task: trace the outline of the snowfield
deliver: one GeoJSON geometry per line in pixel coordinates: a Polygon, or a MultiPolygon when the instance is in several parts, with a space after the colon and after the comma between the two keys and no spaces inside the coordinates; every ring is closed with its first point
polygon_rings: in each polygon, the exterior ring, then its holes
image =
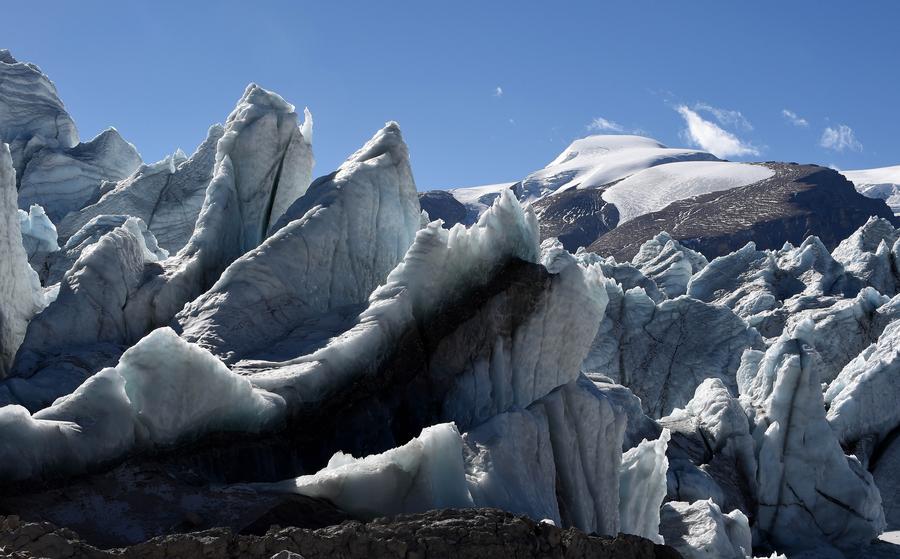
{"type": "Polygon", "coordinates": [[[684,162],[663,164],[640,171],[616,183],[603,191],[602,199],[615,205],[619,212],[619,225],[642,215],[662,209],[673,202],[713,192],[726,190],[754,183],[771,177],[774,172],[764,166],[740,163],[703,161],[704,162],[684,162]]]}
{"type": "Polygon", "coordinates": [[[900,165],[863,170],[840,171],[844,176],[853,183],[859,192],[867,197],[885,200],[895,214],[900,216],[900,165]]]}
{"type": "Polygon", "coordinates": [[[690,149],[669,148],[653,139],[639,136],[617,135],[596,135],[575,141],[554,160],[544,168],[533,173],[523,180],[524,200],[531,200],[573,188],[587,189],[605,185],[653,166],[679,161],[718,161],[716,157],[706,152],[690,149]]]}

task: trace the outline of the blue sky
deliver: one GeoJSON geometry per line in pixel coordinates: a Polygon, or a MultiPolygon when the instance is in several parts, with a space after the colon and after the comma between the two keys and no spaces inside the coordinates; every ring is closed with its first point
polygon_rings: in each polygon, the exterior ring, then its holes
{"type": "Polygon", "coordinates": [[[551,161],[571,140],[601,129],[642,132],[672,146],[696,144],[738,160],[781,160],[829,164],[846,169],[900,164],[900,47],[897,42],[900,2],[758,1],[502,2],[498,1],[286,2],[107,2],[88,0],[76,2],[16,2],[5,5],[2,44],[20,60],[34,62],[50,75],[85,139],[112,124],[152,162],[180,147],[189,152],[202,140],[210,123],[223,121],[249,81],[276,91],[300,108],[308,105],[315,118],[316,175],[330,172],[387,120],[398,120],[408,142],[419,189],[472,185],[515,180],[551,161]]]}

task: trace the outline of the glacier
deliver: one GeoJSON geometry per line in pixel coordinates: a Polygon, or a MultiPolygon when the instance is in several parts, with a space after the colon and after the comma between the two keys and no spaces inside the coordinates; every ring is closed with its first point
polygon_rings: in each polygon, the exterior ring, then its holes
{"type": "Polygon", "coordinates": [[[335,169],[313,180],[313,116],[256,84],[249,84],[222,125],[214,123],[191,156],[179,151],[148,165],[113,128],[83,144],[50,79],[0,50],[0,504],[27,517],[108,533],[116,543],[134,543],[175,530],[226,527],[237,532],[277,503],[324,503],[359,521],[444,508],[497,508],[554,525],[600,535],[634,534],[673,547],[686,557],[859,556],[883,531],[900,529],[900,416],[896,411],[900,322],[900,233],[888,216],[872,217],[839,243],[814,236],[770,250],[752,243],[713,259],[702,255],[695,240],[657,229],[637,240],[627,257],[572,246],[541,228],[550,196],[592,193],[589,203],[611,202],[619,222],[637,223],[681,198],[775,184],[780,164],[732,163],[637,136],[595,136],[575,141],[557,160],[521,181],[451,191],[459,223],[431,219],[417,189],[407,143],[397,122],[387,122],[335,169]]]}

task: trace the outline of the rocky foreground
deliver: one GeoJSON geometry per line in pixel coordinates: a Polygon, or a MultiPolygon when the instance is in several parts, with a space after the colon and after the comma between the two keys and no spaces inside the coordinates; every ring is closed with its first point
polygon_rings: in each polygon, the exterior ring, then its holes
{"type": "Polygon", "coordinates": [[[217,529],[159,537],[131,547],[103,550],[85,543],[73,531],[46,523],[22,523],[16,516],[0,517],[0,556],[20,558],[45,557],[80,559],[123,557],[142,559],[184,558],[192,557],[289,559],[294,558],[417,558],[529,558],[676,559],[682,557],[677,551],[637,536],[622,534],[614,538],[588,535],[574,528],[561,529],[547,522],[538,523],[528,518],[492,509],[468,509],[464,510],[442,510],[379,519],[366,523],[351,521],[315,530],[273,526],[264,536],[236,535],[227,529],[217,529]]]}

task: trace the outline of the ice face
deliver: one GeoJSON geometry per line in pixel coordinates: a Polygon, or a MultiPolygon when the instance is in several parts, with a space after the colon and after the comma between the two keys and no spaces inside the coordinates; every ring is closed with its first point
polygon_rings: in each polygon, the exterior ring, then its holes
{"type": "Polygon", "coordinates": [[[41,206],[33,203],[28,212],[18,210],[20,228],[25,249],[32,267],[37,267],[49,254],[59,250],[56,227],[49,219],[41,206]]]}
{"type": "Polygon", "coordinates": [[[659,418],[686,404],[692,397],[697,386],[707,378],[716,377],[735,390],[734,375],[740,363],[739,355],[746,348],[762,348],[762,340],[757,332],[727,308],[705,303],[692,298],[682,297],[657,304],[638,287],[622,292],[620,285],[608,281],[609,304],[589,353],[582,366],[583,370],[602,374],[627,387],[640,397],[646,414],[654,418],[659,418]],[[707,328],[697,329],[695,324],[705,324],[707,328]]]}
{"type": "Polygon", "coordinates": [[[712,378],[706,380],[698,386],[693,397],[683,409],[677,409],[670,415],[660,420],[660,424],[670,429],[673,435],[669,445],[668,500],[689,501],[711,499],[724,510],[740,510],[751,516],[755,514],[757,462],[754,443],[749,430],[749,421],[740,403],[720,379],[712,378]]]}
{"type": "Polygon", "coordinates": [[[107,461],[116,459],[137,448],[154,449],[197,438],[209,432],[233,431],[251,433],[273,428],[284,416],[284,401],[279,397],[253,388],[248,380],[235,374],[208,352],[183,341],[169,328],[154,331],[124,353],[117,367],[104,369],[88,379],[72,393],[59,399],[51,406],[32,415],[24,408],[16,405],[0,407],[0,431],[3,443],[0,447],[0,477],[7,480],[34,479],[47,475],[76,474],[107,461]]]}
{"type": "Polygon", "coordinates": [[[685,294],[688,283],[692,276],[704,268],[708,263],[707,259],[701,254],[683,246],[665,233],[660,233],[652,239],[644,243],[638,252],[632,260],[632,264],[647,277],[653,280],[668,298],[674,298],[685,294]]]}
{"type": "Polygon", "coordinates": [[[4,377],[8,374],[17,351],[24,338],[28,322],[43,306],[43,299],[37,273],[28,265],[28,257],[24,248],[16,202],[15,172],[8,145],[0,143],[0,299],[0,362],[0,377],[4,377]]]}
{"type": "Polygon", "coordinates": [[[619,476],[619,514],[620,530],[625,533],[635,534],[663,544],[663,538],[660,534],[660,508],[666,495],[666,474],[668,467],[668,460],[665,455],[670,436],[669,430],[663,430],[659,438],[653,441],[643,440],[639,445],[623,453],[619,476]]]}
{"type": "Polygon", "coordinates": [[[536,520],[549,519],[558,525],[576,526],[586,531],[611,535],[618,533],[618,476],[624,420],[586,380],[569,384],[536,402],[526,410],[515,410],[497,415],[461,436],[454,423],[429,426],[405,445],[358,459],[338,451],[318,473],[257,487],[265,491],[287,491],[328,499],[345,510],[365,518],[449,507],[493,507],[527,515],[536,520]],[[573,423],[568,417],[584,417],[584,422],[573,423]]]}
{"type": "Polygon", "coordinates": [[[900,366],[896,348],[900,331],[900,322],[895,321],[890,324],[873,344],[861,351],[858,356],[848,363],[829,385],[825,393],[825,400],[829,405],[827,417],[840,442],[847,447],[858,445],[855,454],[867,463],[878,444],[883,443],[900,424],[900,415],[895,404],[898,394],[897,377],[900,366]]]}
{"type": "MultiPolygon", "coordinates": [[[[231,363],[273,345],[322,315],[365,304],[370,294],[399,262],[411,244],[419,227],[419,208],[406,148],[397,125],[391,122],[335,173],[315,182],[306,194],[292,206],[283,220],[285,224],[261,245],[230,265],[212,288],[185,308],[177,317],[185,338],[209,349],[231,363]]],[[[300,355],[288,351],[280,360],[287,360],[300,355]]]]}
{"type": "Polygon", "coordinates": [[[34,64],[19,62],[5,49],[0,52],[0,117],[0,141],[11,144],[10,150],[14,169],[21,176],[28,159],[33,152],[46,145],[64,149],[74,147],[78,142],[78,135],[75,124],[66,111],[54,85],[34,64]]]}
{"type": "Polygon", "coordinates": [[[207,187],[212,177],[217,144],[225,129],[220,125],[213,125],[209,130],[207,137],[189,159],[176,153],[153,165],[143,165],[130,176],[116,183],[95,203],[65,217],[58,226],[61,239],[68,240],[92,220],[102,215],[127,215],[141,218],[153,232],[161,247],[174,255],[187,243],[192,233],[205,197],[207,187]]]}
{"type": "Polygon", "coordinates": [[[99,197],[103,181],[115,181],[123,179],[132,173],[142,162],[134,146],[124,140],[114,128],[109,128],[90,141],[65,150],[46,148],[39,150],[30,158],[21,175],[19,191],[19,206],[24,208],[36,203],[43,206],[51,220],[58,222],[70,212],[79,210],[99,197]]]}
{"type": "Polygon", "coordinates": [[[747,516],[736,510],[724,515],[718,505],[709,500],[699,500],[692,503],[673,501],[663,505],[661,511],[661,530],[667,544],[673,547],[688,559],[746,559],[752,557],[751,532],[747,516]]]}
{"type": "Polygon", "coordinates": [[[880,496],[871,476],[856,459],[845,456],[834,433],[826,420],[820,380],[817,374],[818,357],[811,347],[812,321],[806,321],[787,332],[765,352],[749,351],[744,354],[738,377],[742,401],[751,420],[758,460],[757,479],[759,494],[757,529],[771,541],[786,550],[816,547],[819,542],[829,542],[838,547],[850,548],[871,540],[886,527],[880,496]]]}

